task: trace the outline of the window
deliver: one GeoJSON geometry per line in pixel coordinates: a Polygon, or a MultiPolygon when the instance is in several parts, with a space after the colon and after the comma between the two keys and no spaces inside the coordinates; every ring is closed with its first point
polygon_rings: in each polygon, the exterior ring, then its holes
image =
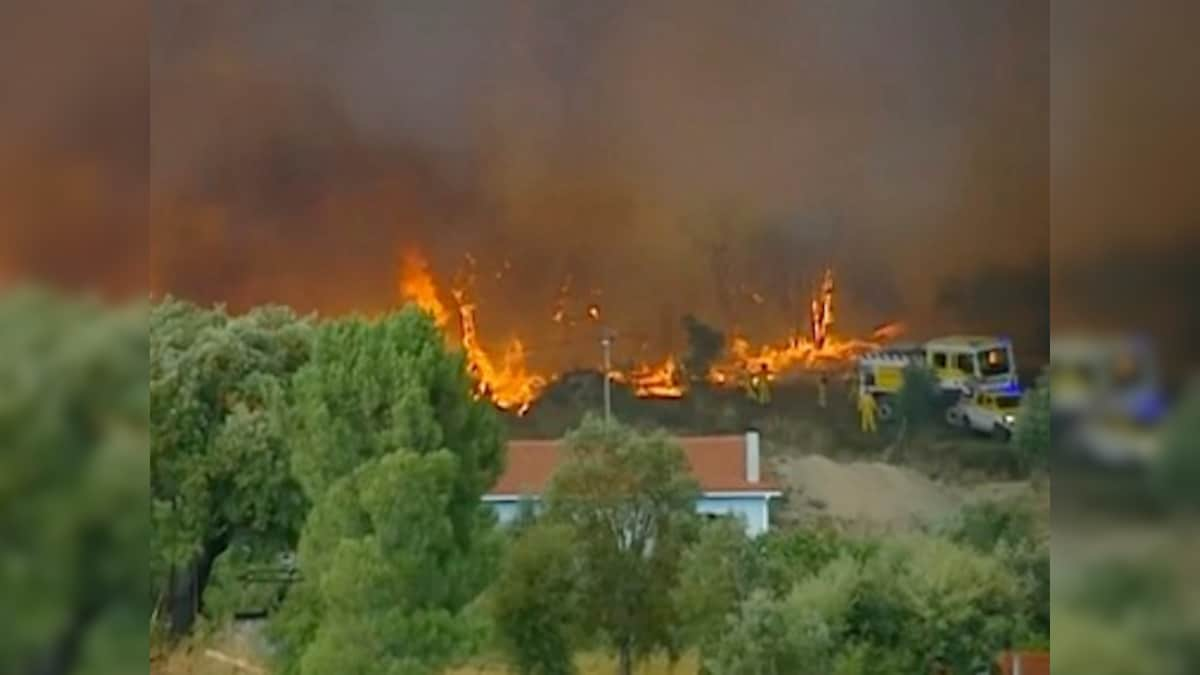
{"type": "Polygon", "coordinates": [[[1008,349],[1001,347],[980,351],[981,374],[985,376],[991,376],[1008,374],[1011,370],[1011,366],[1008,349]]]}
{"type": "Polygon", "coordinates": [[[974,361],[971,354],[959,354],[956,358],[956,368],[966,373],[972,374],[975,372],[974,361]]]}
{"type": "Polygon", "coordinates": [[[944,353],[932,353],[932,362],[934,367],[939,369],[943,369],[947,367],[947,355],[944,353]]]}

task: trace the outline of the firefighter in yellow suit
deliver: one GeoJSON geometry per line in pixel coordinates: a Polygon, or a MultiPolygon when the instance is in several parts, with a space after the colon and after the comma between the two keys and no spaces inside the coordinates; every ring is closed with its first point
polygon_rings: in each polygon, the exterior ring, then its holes
{"type": "Polygon", "coordinates": [[[874,397],[869,393],[865,392],[861,392],[858,397],[858,407],[860,414],[860,422],[862,431],[866,433],[873,433],[877,432],[876,417],[878,407],[874,397]]]}
{"type": "Polygon", "coordinates": [[[768,366],[764,362],[758,372],[751,375],[747,381],[747,393],[750,398],[760,405],[766,405],[770,403],[771,398],[768,381],[769,377],[768,366]]]}

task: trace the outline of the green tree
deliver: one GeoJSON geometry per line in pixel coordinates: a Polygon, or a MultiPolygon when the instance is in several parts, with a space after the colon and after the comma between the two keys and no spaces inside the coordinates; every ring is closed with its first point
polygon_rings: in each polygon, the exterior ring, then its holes
{"type": "Polygon", "coordinates": [[[502,469],[503,451],[499,421],[490,405],[473,400],[461,357],[445,351],[443,339],[427,316],[412,308],[374,320],[345,318],[320,325],[310,361],[294,377],[285,426],[294,474],[313,506],[301,536],[297,562],[302,579],[289,595],[274,622],[282,667],[287,673],[374,672],[405,674],[432,672],[474,645],[467,607],[490,581],[500,551],[493,518],[479,499],[502,469]]]}
{"type": "Polygon", "coordinates": [[[746,535],[741,522],[731,518],[721,518],[703,526],[697,540],[685,551],[682,561],[679,583],[673,594],[684,642],[695,646],[700,651],[702,670],[706,650],[718,640],[725,627],[727,617],[737,612],[739,605],[748,599],[751,593],[759,584],[761,575],[758,552],[746,535]]]}
{"type": "Polygon", "coordinates": [[[0,439],[0,540],[0,672],[23,673],[126,672],[146,665],[149,596],[146,592],[146,542],[150,533],[146,506],[149,495],[146,307],[140,305],[118,309],[40,289],[22,288],[0,295],[0,439]]]}
{"type": "Polygon", "coordinates": [[[1152,480],[1156,490],[1167,505],[1193,510],[1200,508],[1200,491],[1197,487],[1200,476],[1200,454],[1197,450],[1200,436],[1200,385],[1192,387],[1178,407],[1169,418],[1160,436],[1161,450],[1152,468],[1152,480]]]}
{"type": "Polygon", "coordinates": [[[888,541],[864,566],[860,605],[853,630],[867,642],[882,646],[906,664],[903,672],[923,672],[939,660],[954,672],[976,672],[988,666],[996,654],[1023,630],[1024,593],[1018,578],[999,560],[937,537],[915,536],[888,541]]]}
{"type": "Polygon", "coordinates": [[[758,563],[766,586],[777,596],[786,595],[795,584],[815,574],[834,561],[843,557],[850,557],[863,562],[879,548],[879,540],[852,537],[828,525],[792,530],[772,530],[753,542],[758,554],[758,563]]]}
{"type": "Polygon", "coordinates": [[[560,525],[534,525],[523,532],[510,551],[496,585],[491,592],[492,613],[502,646],[511,664],[521,675],[573,675],[576,671],[573,661],[573,634],[579,623],[578,587],[571,529],[560,525]]]}
{"type": "Polygon", "coordinates": [[[306,592],[304,599],[316,604],[315,622],[303,643],[289,642],[287,648],[298,660],[289,665],[305,675],[329,673],[369,673],[406,674],[431,673],[468,650],[473,638],[467,624],[459,620],[455,597],[460,593],[462,557],[455,540],[449,506],[458,469],[457,459],[447,450],[421,455],[401,450],[367,462],[335,482],[316,503],[304,529],[299,554],[306,592]]]}
{"type": "Polygon", "coordinates": [[[1013,446],[1017,451],[1022,470],[1042,464],[1047,460],[1051,446],[1051,395],[1048,379],[1043,375],[1038,380],[1035,386],[1024,395],[1017,417],[1017,421],[1012,440],[1013,446]]]}
{"type": "Polygon", "coordinates": [[[847,556],[832,562],[796,585],[782,600],[762,589],[755,591],[736,613],[727,617],[724,631],[714,636],[714,647],[711,656],[705,659],[705,668],[720,675],[826,675],[833,670],[839,652],[850,640],[850,622],[861,575],[861,563],[847,556]]]}
{"type": "Polygon", "coordinates": [[[780,596],[765,588],[756,590],[729,620],[704,662],[711,672],[721,675],[825,674],[882,675],[899,672],[926,672],[938,660],[955,672],[978,672],[1023,626],[1020,580],[997,559],[957,545],[947,539],[920,536],[881,540],[867,555],[845,553],[796,581],[780,596]]]}
{"type": "Polygon", "coordinates": [[[644,433],[588,415],[579,428],[564,438],[565,459],[555,473],[546,492],[546,519],[573,529],[580,584],[581,611],[617,653],[621,675],[630,675],[635,660],[661,647],[673,652],[679,646],[671,628],[676,622],[670,593],[677,583],[680,558],[695,524],[694,503],[699,491],[690,474],[682,449],[662,432],[644,433]]]}
{"type": "Polygon", "coordinates": [[[1047,641],[1050,633],[1050,572],[1049,531],[1046,523],[1039,523],[1032,505],[1025,498],[1005,501],[983,501],[965,507],[944,532],[951,540],[981,553],[996,557],[1020,579],[1026,599],[1024,613],[1030,634],[1025,641],[1047,641]]]}
{"type": "Polygon", "coordinates": [[[235,539],[243,542],[263,559],[272,559],[293,546],[307,506],[288,469],[288,454],[282,439],[279,403],[286,394],[289,378],[308,359],[312,333],[311,323],[280,307],[262,307],[242,316],[230,317],[221,308],[205,309],[169,297],[153,307],[150,315],[149,376],[151,440],[150,454],[152,503],[151,571],[162,617],[176,636],[189,630],[199,609],[216,560],[235,539]]]}

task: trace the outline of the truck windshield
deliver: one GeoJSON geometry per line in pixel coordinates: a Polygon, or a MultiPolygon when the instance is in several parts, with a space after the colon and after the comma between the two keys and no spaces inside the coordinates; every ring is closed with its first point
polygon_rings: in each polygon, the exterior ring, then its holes
{"type": "Polygon", "coordinates": [[[981,375],[985,376],[991,376],[1007,374],[1011,372],[1008,350],[1005,348],[994,348],[979,352],[978,359],[981,375]]]}

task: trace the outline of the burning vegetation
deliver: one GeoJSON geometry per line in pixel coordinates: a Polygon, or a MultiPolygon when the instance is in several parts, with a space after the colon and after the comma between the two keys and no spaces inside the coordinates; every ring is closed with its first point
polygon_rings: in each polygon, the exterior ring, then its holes
{"type": "MultiPolygon", "coordinates": [[[[613,381],[628,385],[637,398],[682,399],[692,384],[702,382],[715,387],[739,387],[751,376],[764,374],[771,379],[794,371],[835,368],[849,364],[854,358],[903,333],[902,323],[888,323],[876,329],[870,339],[842,339],[833,332],[835,288],[832,269],[826,269],[811,302],[808,332],[798,331],[781,342],[755,345],[748,338],[734,333],[721,347],[721,353],[708,363],[706,372],[692,374],[676,354],[668,354],[657,362],[642,362],[625,369],[614,367],[608,375],[613,381]]],[[[536,371],[529,363],[526,345],[518,336],[508,340],[499,356],[490,353],[478,334],[477,305],[471,291],[474,284],[474,259],[470,256],[447,293],[440,290],[423,255],[409,250],[401,258],[398,288],[400,301],[413,303],[429,314],[451,343],[456,343],[464,354],[476,397],[490,399],[497,407],[521,415],[528,411],[558,373],[536,371]]],[[[567,312],[568,281],[561,288],[551,314],[552,322],[562,325],[576,325],[567,312]]],[[[588,322],[601,323],[600,305],[591,302],[584,313],[588,322]]]]}

